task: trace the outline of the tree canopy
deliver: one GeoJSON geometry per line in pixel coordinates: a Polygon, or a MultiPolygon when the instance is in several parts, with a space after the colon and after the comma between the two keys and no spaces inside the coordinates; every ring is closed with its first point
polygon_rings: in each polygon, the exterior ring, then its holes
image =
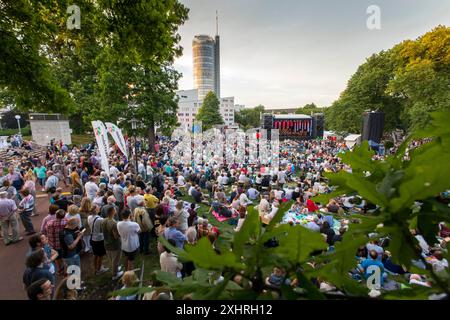
{"type": "Polygon", "coordinates": [[[261,113],[264,113],[264,106],[260,105],[257,106],[253,108],[247,108],[240,110],[242,111],[235,112],[235,122],[239,124],[244,130],[247,130],[251,128],[255,128],[260,126],[260,117],[261,113]]]}
{"type": "MultiPolygon", "coordinates": [[[[118,92],[104,90],[104,81],[112,78],[117,85],[123,87],[131,83],[136,74],[127,74],[128,70],[152,70],[153,73],[168,72],[167,78],[179,80],[170,69],[175,57],[181,55],[182,49],[179,45],[180,37],[177,28],[187,20],[188,9],[176,0],[138,0],[130,2],[125,5],[119,0],[100,0],[95,2],[88,0],[76,1],[81,11],[81,28],[69,30],[66,25],[69,14],[65,12],[72,3],[67,0],[50,0],[42,4],[36,1],[21,0],[2,2],[0,9],[0,29],[2,36],[0,40],[0,98],[3,104],[13,105],[24,111],[59,112],[68,114],[75,123],[75,129],[83,130],[84,124],[89,124],[92,115],[111,102],[110,109],[120,104],[124,105],[123,96],[118,97],[118,92]],[[117,84],[117,79],[123,80],[121,84],[117,84]]],[[[167,86],[162,77],[155,76],[150,80],[155,87],[164,87],[177,90],[170,79],[171,85],[167,86]],[[154,83],[159,79],[162,83],[154,83]]],[[[109,112],[108,120],[118,120],[119,114],[109,112]]],[[[152,91],[153,97],[152,104],[156,107],[155,93],[161,93],[160,88],[152,91]]],[[[156,117],[168,121],[168,117],[156,117]]],[[[157,113],[154,108],[152,114],[157,113]]]]}
{"type": "Polygon", "coordinates": [[[211,90],[205,97],[201,106],[198,111],[196,116],[196,120],[201,121],[203,130],[207,130],[213,127],[213,125],[224,124],[224,121],[220,113],[220,103],[215,94],[211,90]]]}
{"type": "Polygon", "coordinates": [[[410,130],[424,126],[431,120],[429,113],[438,110],[450,109],[450,79],[448,75],[450,71],[450,28],[443,26],[439,26],[415,40],[407,40],[390,49],[371,56],[358,69],[348,82],[347,87],[338,99],[325,112],[327,127],[332,130],[359,133],[362,128],[362,113],[367,110],[377,110],[385,112],[385,130],[389,131],[398,128],[410,130]]]}

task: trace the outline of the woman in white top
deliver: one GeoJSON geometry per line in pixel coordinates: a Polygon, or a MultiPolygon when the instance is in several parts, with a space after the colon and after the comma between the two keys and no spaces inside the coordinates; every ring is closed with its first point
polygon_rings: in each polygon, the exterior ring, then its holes
{"type": "Polygon", "coordinates": [[[253,203],[252,202],[252,201],[248,199],[247,194],[246,196],[245,192],[242,192],[239,197],[240,204],[244,206],[246,206],[253,203]]]}
{"type": "MultiPolygon", "coordinates": [[[[161,271],[171,273],[179,277],[181,277],[181,271],[183,267],[183,265],[179,262],[178,261],[176,256],[172,253],[171,253],[169,249],[165,247],[165,251],[160,255],[160,259],[161,271]]],[[[173,240],[169,240],[173,246],[175,246],[175,242],[173,240]]]]}
{"type": "Polygon", "coordinates": [[[190,215],[189,214],[184,208],[184,202],[182,201],[178,201],[176,204],[176,206],[174,216],[175,217],[178,219],[179,223],[179,230],[183,233],[185,233],[188,228],[188,219],[190,215]]]}
{"type": "Polygon", "coordinates": [[[91,235],[90,242],[94,256],[94,266],[95,274],[98,275],[103,274],[110,269],[102,266],[103,257],[107,254],[104,245],[104,236],[101,227],[103,218],[99,216],[99,207],[95,205],[92,213],[88,218],[88,224],[91,230],[91,235]]]}

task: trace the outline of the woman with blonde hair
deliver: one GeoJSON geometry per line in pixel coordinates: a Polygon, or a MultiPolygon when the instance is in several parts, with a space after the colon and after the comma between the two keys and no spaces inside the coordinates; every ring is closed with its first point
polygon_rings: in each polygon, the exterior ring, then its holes
{"type": "Polygon", "coordinates": [[[81,202],[79,211],[82,227],[86,229],[84,233],[83,239],[84,247],[84,251],[87,252],[91,251],[90,239],[91,231],[88,222],[88,218],[94,208],[92,202],[89,197],[84,197],[81,202]]]}
{"type": "Polygon", "coordinates": [[[184,202],[182,201],[178,201],[176,205],[174,216],[175,217],[176,217],[179,223],[179,230],[183,233],[185,233],[188,228],[188,222],[189,214],[184,208],[184,202]]]}
{"type": "Polygon", "coordinates": [[[134,218],[135,222],[139,224],[141,231],[139,234],[140,252],[141,254],[148,255],[150,254],[149,249],[150,234],[154,226],[147,211],[144,206],[138,206],[134,211],[134,218]]]}
{"type": "MultiPolygon", "coordinates": [[[[134,287],[139,285],[138,284],[139,280],[134,271],[126,271],[123,276],[122,278],[122,282],[123,286],[122,286],[121,290],[134,287]]],[[[114,299],[116,300],[134,300],[138,299],[136,294],[128,296],[118,296],[114,299]]]]}
{"type": "Polygon", "coordinates": [[[71,205],[68,207],[68,211],[65,217],[68,221],[71,218],[75,218],[78,220],[79,224],[79,229],[81,230],[83,227],[82,220],[81,222],[81,217],[79,213],[79,208],[75,205],[71,205]]]}
{"type": "MultiPolygon", "coordinates": [[[[35,205],[36,204],[36,194],[35,181],[33,173],[31,169],[31,167],[24,176],[25,182],[23,186],[23,189],[28,189],[34,200],[35,205]]],[[[34,206],[32,215],[30,216],[36,216],[40,214],[37,211],[37,205],[34,206]]]]}

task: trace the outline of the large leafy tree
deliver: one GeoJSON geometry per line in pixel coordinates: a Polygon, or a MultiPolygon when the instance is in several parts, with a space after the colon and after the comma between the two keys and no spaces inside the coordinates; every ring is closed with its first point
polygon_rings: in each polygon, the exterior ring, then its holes
{"type": "Polygon", "coordinates": [[[104,58],[111,62],[104,64],[101,70],[98,86],[100,105],[90,113],[89,118],[100,118],[111,121],[121,121],[121,126],[131,133],[130,119],[137,118],[140,129],[135,133],[146,135],[151,149],[153,150],[155,142],[155,130],[157,126],[166,134],[177,125],[177,102],[175,92],[178,87],[178,80],[180,75],[170,64],[166,64],[152,68],[116,60],[111,56],[104,58]]]}
{"type": "Polygon", "coordinates": [[[224,124],[223,118],[220,113],[220,103],[218,99],[214,93],[211,90],[206,96],[203,101],[202,105],[199,109],[195,119],[202,122],[202,129],[205,130],[211,129],[213,125],[224,124]]]}
{"type": "Polygon", "coordinates": [[[51,67],[51,60],[45,54],[45,46],[56,37],[58,28],[67,6],[64,6],[65,1],[51,0],[45,1],[45,5],[38,1],[20,0],[0,1],[0,90],[3,104],[11,104],[25,110],[64,112],[70,111],[72,104],[70,97],[55,77],[51,67]]]}
{"type": "Polygon", "coordinates": [[[43,2],[21,0],[16,2],[10,1],[0,6],[1,14],[0,28],[10,37],[4,37],[2,33],[0,53],[3,59],[0,63],[0,75],[7,75],[0,80],[1,99],[26,110],[36,110],[46,112],[61,112],[70,113],[76,129],[83,130],[85,124],[89,124],[90,115],[108,102],[116,103],[120,100],[105,96],[100,80],[108,76],[102,74],[109,64],[125,64],[152,70],[159,70],[164,66],[173,62],[175,57],[181,54],[182,48],[178,45],[180,38],[177,29],[187,18],[188,9],[176,0],[161,1],[155,0],[138,0],[125,3],[119,0],[97,1],[81,0],[76,3],[81,8],[81,29],[67,30],[66,21],[69,15],[66,11],[67,7],[72,4],[65,0],[51,0],[43,2]],[[24,58],[19,65],[15,62],[22,54],[24,58]],[[20,33],[16,31],[18,25],[20,33]]]}
{"type": "Polygon", "coordinates": [[[260,118],[262,113],[264,113],[264,106],[260,105],[257,106],[253,108],[247,108],[235,113],[235,122],[239,124],[244,130],[247,130],[251,128],[255,128],[260,127],[260,122],[261,122],[260,118]]]}
{"type": "Polygon", "coordinates": [[[450,109],[450,79],[448,75],[450,71],[450,27],[439,26],[416,40],[411,40],[400,43],[390,50],[381,52],[372,56],[362,65],[358,69],[348,82],[347,87],[341,95],[325,113],[327,126],[331,129],[338,131],[359,133],[362,128],[362,113],[367,110],[379,110],[385,112],[385,130],[389,131],[396,128],[411,130],[415,128],[422,127],[430,121],[429,111],[450,109]]]}
{"type": "Polygon", "coordinates": [[[298,108],[295,112],[297,114],[302,114],[309,115],[312,113],[322,113],[324,109],[325,108],[320,108],[315,105],[314,103],[310,103],[308,104],[307,104],[302,107],[298,108]]]}

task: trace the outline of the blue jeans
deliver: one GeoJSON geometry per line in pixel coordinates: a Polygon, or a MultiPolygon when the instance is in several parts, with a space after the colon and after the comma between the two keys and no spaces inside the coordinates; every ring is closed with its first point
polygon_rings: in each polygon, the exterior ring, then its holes
{"type": "Polygon", "coordinates": [[[21,220],[26,232],[31,233],[31,232],[35,232],[33,224],[30,217],[32,213],[32,209],[31,211],[24,211],[20,212],[20,216],[21,220]]]}
{"type": "Polygon", "coordinates": [[[80,255],[76,254],[72,257],[68,258],[64,258],[64,260],[67,265],[68,266],[75,265],[79,267],[81,267],[80,255]]]}
{"type": "Polygon", "coordinates": [[[43,187],[45,187],[46,178],[38,178],[38,180],[39,184],[43,187]]]}

